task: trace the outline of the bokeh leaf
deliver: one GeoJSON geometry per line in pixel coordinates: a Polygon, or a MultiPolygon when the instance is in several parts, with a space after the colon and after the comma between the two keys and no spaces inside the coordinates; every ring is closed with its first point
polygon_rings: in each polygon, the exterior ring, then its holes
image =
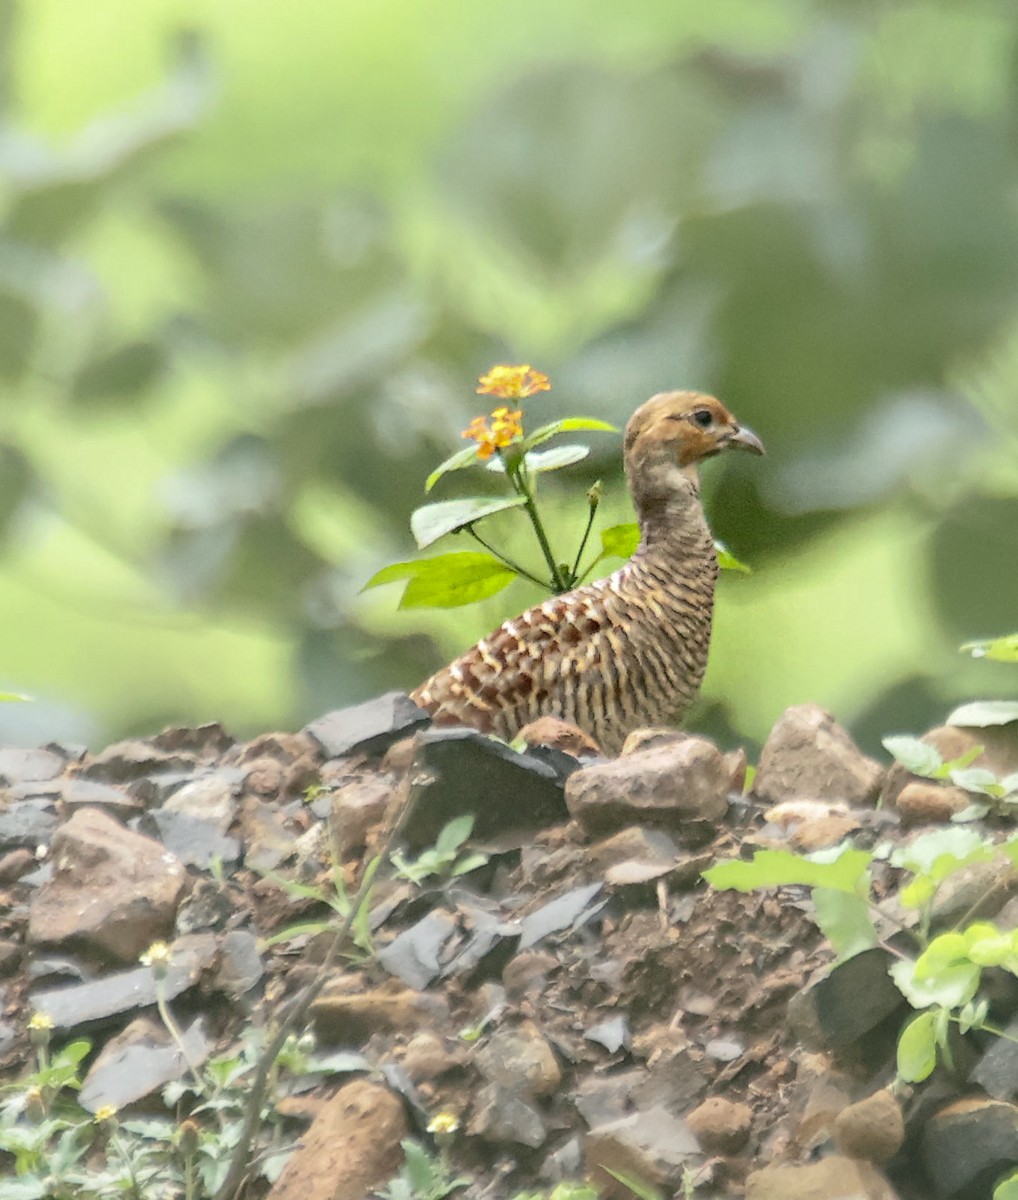
{"type": "Polygon", "coordinates": [[[526,499],[522,495],[503,498],[465,498],[423,506],[415,510],[411,517],[411,528],[418,547],[422,550],[447,534],[452,533],[486,516],[523,505],[526,499]]]}

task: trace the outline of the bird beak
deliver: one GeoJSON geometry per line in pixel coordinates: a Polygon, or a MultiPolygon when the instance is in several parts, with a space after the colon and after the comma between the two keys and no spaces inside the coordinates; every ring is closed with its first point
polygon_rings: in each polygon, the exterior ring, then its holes
{"type": "Polygon", "coordinates": [[[737,427],[727,440],[727,446],[742,449],[762,456],[765,452],[764,445],[757,435],[745,427],[737,427]]]}

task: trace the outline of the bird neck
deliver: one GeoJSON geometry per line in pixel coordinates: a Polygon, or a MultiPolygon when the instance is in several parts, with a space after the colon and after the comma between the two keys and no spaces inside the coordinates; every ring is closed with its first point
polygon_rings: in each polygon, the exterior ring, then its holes
{"type": "Polygon", "coordinates": [[[699,477],[696,466],[674,467],[667,471],[631,478],[631,491],[641,536],[640,545],[637,554],[640,558],[663,556],[671,560],[686,559],[694,554],[714,554],[713,539],[706,521],[699,494],[699,477]]]}

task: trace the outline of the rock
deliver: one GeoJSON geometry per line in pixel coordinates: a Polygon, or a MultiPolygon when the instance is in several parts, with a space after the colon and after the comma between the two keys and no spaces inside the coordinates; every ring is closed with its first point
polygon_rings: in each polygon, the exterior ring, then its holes
{"type": "Polygon", "coordinates": [[[189,753],[163,751],[152,743],[138,739],[129,739],[111,745],[91,758],[82,769],[81,773],[84,778],[113,783],[131,782],[156,773],[185,771],[195,766],[195,757],[189,753]]]}
{"type": "Polygon", "coordinates": [[[931,928],[941,932],[965,917],[969,920],[993,918],[1018,890],[1018,873],[1009,859],[1002,856],[989,861],[972,863],[951,873],[939,887],[932,903],[931,928]]]}
{"type": "Polygon", "coordinates": [[[696,1169],[704,1160],[696,1138],[688,1124],[662,1107],[655,1106],[597,1126],[588,1133],[585,1146],[586,1165],[592,1184],[602,1196],[626,1196],[630,1192],[610,1172],[626,1175],[650,1184],[671,1188],[680,1186],[685,1168],[696,1169]]]}
{"type": "Polygon", "coordinates": [[[969,1077],[970,1082],[982,1088],[989,1096],[999,1100],[1011,1100],[1018,1096],[1018,1017],[1014,1017],[1004,1029],[1005,1036],[993,1039],[969,1077]]]}
{"type": "Polygon", "coordinates": [[[17,969],[21,962],[23,954],[23,948],[19,943],[5,939],[0,939],[0,979],[10,976],[17,969]]]}
{"type": "Polygon", "coordinates": [[[0,786],[9,786],[22,783],[48,781],[56,778],[64,771],[66,764],[65,756],[48,749],[32,749],[0,748],[0,786]]]}
{"type": "Polygon", "coordinates": [[[791,999],[788,1010],[789,1019],[798,1035],[813,1049],[831,1049],[847,1046],[863,1037],[898,1010],[906,1006],[905,1000],[888,973],[891,957],[884,948],[874,947],[836,964],[791,999]]]}
{"type": "Polygon", "coordinates": [[[163,812],[184,813],[208,823],[220,834],[225,835],[234,821],[238,805],[237,799],[244,779],[244,771],[235,767],[222,767],[187,782],[166,799],[162,806],[163,812]]]}
{"type": "Polygon", "coordinates": [[[955,1101],[933,1115],[926,1123],[922,1137],[922,1158],[937,1197],[971,1200],[990,1195],[996,1183],[1018,1163],[1018,1107],[1010,1103],[974,1095],[955,1101]]]}
{"type": "Polygon", "coordinates": [[[393,784],[383,775],[367,775],[349,781],[338,788],[331,798],[333,822],[339,852],[344,859],[364,850],[368,842],[371,832],[383,821],[393,794],[393,784]]]}
{"type": "Polygon", "coordinates": [[[738,1153],[747,1144],[752,1126],[752,1111],[746,1104],[729,1100],[722,1097],[709,1097],[687,1115],[686,1121],[703,1150],[708,1154],[730,1155],[738,1153]]]}
{"type": "Polygon", "coordinates": [[[593,917],[604,907],[605,899],[597,899],[603,890],[601,883],[578,887],[556,897],[525,917],[521,924],[520,950],[528,950],[546,937],[584,923],[593,917]]]}
{"type": "Polygon", "coordinates": [[[441,952],[457,931],[457,920],[447,911],[436,909],[402,932],[377,953],[378,962],[388,971],[413,988],[423,991],[442,971],[441,952]]]}
{"type": "Polygon", "coordinates": [[[792,1104],[796,1114],[794,1125],[794,1142],[802,1151],[811,1152],[832,1141],[835,1122],[840,1112],[852,1103],[853,1079],[846,1073],[831,1069],[827,1054],[803,1054],[799,1058],[795,1097],[792,1104]]]}
{"type": "Polygon", "coordinates": [[[543,1096],[553,1093],[561,1082],[561,1071],[553,1051],[533,1021],[525,1021],[515,1028],[500,1028],[493,1033],[486,1043],[478,1047],[474,1055],[474,1063],[485,1078],[514,1093],[532,1096],[543,1096]]]}
{"type": "Polygon", "coordinates": [[[821,819],[807,822],[792,832],[789,840],[793,849],[799,853],[807,854],[818,850],[837,845],[860,830],[860,821],[847,815],[831,814],[821,819]]]}
{"type": "Polygon", "coordinates": [[[581,768],[566,782],[566,802],[570,813],[589,834],[608,834],[628,825],[643,824],[677,830],[686,822],[717,821],[727,810],[730,773],[718,748],[704,739],[686,736],[625,755],[616,760],[581,768]]]}
{"type": "Polygon", "coordinates": [[[584,759],[601,756],[600,747],[590,736],[573,724],[553,716],[544,716],[525,725],[520,731],[519,737],[530,747],[541,746],[557,749],[576,759],[584,759]]]}
{"type": "Polygon", "coordinates": [[[514,955],[505,966],[502,973],[502,983],[508,995],[516,997],[539,992],[546,986],[548,975],[559,968],[559,960],[553,955],[539,950],[525,950],[514,955]]]}
{"type": "Polygon", "coordinates": [[[671,837],[662,831],[642,826],[630,826],[587,848],[587,857],[603,869],[629,861],[635,861],[661,865],[673,865],[679,854],[678,847],[671,837]]]}
{"type": "Polygon", "coordinates": [[[922,824],[949,822],[953,816],[969,807],[976,798],[962,788],[926,780],[918,779],[905,784],[898,794],[895,805],[905,826],[910,827],[922,824]]]}
{"type": "Polygon", "coordinates": [[[518,753],[504,743],[489,738],[473,730],[450,728],[429,730],[419,735],[417,750],[411,768],[410,810],[402,830],[403,836],[414,850],[432,844],[448,820],[471,812],[475,817],[473,840],[484,841],[512,832],[527,835],[565,820],[568,815],[557,770],[531,755],[518,753]],[[498,797],[512,797],[512,804],[500,803],[498,797]]]}
{"type": "Polygon", "coordinates": [[[153,745],[158,749],[172,753],[181,752],[200,756],[217,758],[225,754],[235,744],[235,740],[219,722],[208,722],[196,727],[176,726],[166,728],[152,739],[153,745]]]}
{"type": "Polygon", "coordinates": [[[753,794],[768,804],[797,799],[840,801],[850,806],[873,804],[877,798],[884,773],[880,764],[862,754],[845,729],[836,723],[831,715],[815,705],[802,705],[787,709],[771,731],[762,750],[753,787],[753,794]]]}
{"type": "Polygon", "coordinates": [[[144,805],[138,798],[115,786],[84,779],[70,778],[62,781],[60,797],[64,814],[68,818],[75,810],[84,806],[98,807],[121,821],[127,821],[144,811],[144,805]]]}
{"type": "Polygon", "coordinates": [[[897,1200],[897,1195],[883,1175],[869,1163],[836,1155],[802,1166],[770,1166],[750,1174],[746,1181],[745,1200],[897,1200]]]}
{"type": "Polygon", "coordinates": [[[40,845],[48,845],[59,824],[56,805],[53,799],[40,798],[16,801],[5,808],[0,808],[0,853],[19,848],[35,851],[40,845]]]}
{"type": "Polygon", "coordinates": [[[99,809],[81,809],[54,835],[52,847],[53,876],[32,899],[27,938],[32,945],[85,944],[121,961],[134,961],[150,944],[171,934],[177,906],[188,883],[184,867],[156,841],[126,829],[99,809]]]}
{"type": "Polygon", "coordinates": [[[206,877],[195,881],[190,892],[178,908],[174,927],[179,935],[202,932],[223,930],[234,914],[230,890],[212,878],[206,877]]]}
{"type": "Polygon", "coordinates": [[[413,1032],[440,1024],[445,1015],[445,1006],[442,998],[399,988],[373,990],[355,994],[325,994],[318,997],[311,1006],[311,1017],[317,1036],[324,1042],[332,1044],[359,1045],[374,1033],[413,1032]]]}
{"type": "Polygon", "coordinates": [[[220,944],[220,956],[215,978],[215,988],[233,998],[239,998],[257,985],[264,975],[264,967],[258,949],[258,939],[247,930],[232,930],[223,937],[220,944]]]}
{"type": "MultiPolygon", "coordinates": [[[[1001,778],[1018,771],[1018,725],[1012,724],[1000,727],[975,728],[946,725],[934,728],[921,736],[920,740],[936,749],[944,762],[948,762],[962,757],[978,747],[982,747],[982,752],[968,765],[989,770],[1001,778]]],[[[889,804],[896,804],[900,794],[910,781],[917,779],[902,764],[894,763],[889,769],[884,790],[884,801],[889,804]]]]}
{"type": "Polygon", "coordinates": [[[396,1174],[402,1160],[401,1139],[407,1134],[402,1099],[386,1088],[358,1079],[340,1089],[326,1104],[302,1138],[298,1148],[269,1192],[269,1200],[362,1200],[396,1174]]]}
{"type": "Polygon", "coordinates": [[[245,847],[244,865],[255,871],[274,870],[295,853],[295,838],[286,826],[284,817],[277,805],[268,803],[254,795],[244,795],[240,809],[240,836],[245,847]]]}
{"type": "Polygon", "coordinates": [[[83,1108],[93,1113],[108,1104],[120,1109],[156,1091],[167,1083],[185,1077],[191,1068],[200,1068],[209,1055],[211,1045],[205,1036],[202,1017],[181,1031],[186,1059],[161,1021],[147,1017],[139,1017],[129,1023],[127,1027],[103,1046],[83,1082],[78,1099],[83,1108]]]}
{"type": "Polygon", "coordinates": [[[528,1099],[511,1089],[489,1082],[478,1089],[467,1131],[470,1135],[483,1137],[486,1141],[499,1144],[515,1144],[538,1148],[547,1140],[547,1128],[543,1116],[528,1099]]]}
{"type": "Polygon", "coordinates": [[[12,884],[34,869],[37,864],[35,856],[30,849],[22,848],[9,851],[9,852],[0,856],[0,885],[12,884]]]}
{"type": "Polygon", "coordinates": [[[406,1046],[402,1061],[402,1065],[408,1076],[414,1084],[433,1081],[449,1071],[463,1066],[467,1057],[466,1050],[462,1043],[455,1044],[450,1050],[445,1039],[430,1031],[423,1031],[414,1035],[406,1046]]]}
{"type": "MultiPolygon", "coordinates": [[[[124,1013],[155,1005],[157,992],[155,977],[150,966],[140,966],[129,970],[108,974],[89,982],[34,991],[30,998],[33,1009],[50,1016],[57,1031],[68,1031],[105,1022],[124,1013]]],[[[212,966],[217,955],[216,939],[210,935],[194,935],[175,940],[171,947],[172,960],[162,984],[163,995],[168,1002],[195,985],[202,974],[212,966]]]]}
{"type": "Polygon", "coordinates": [[[206,870],[216,861],[228,865],[235,864],[241,856],[240,846],[236,839],[222,835],[214,824],[188,812],[170,811],[165,806],[149,813],[141,823],[142,829],[153,834],[160,844],[186,866],[206,870]]]}
{"type": "Polygon", "coordinates": [[[861,1100],[848,1106],[839,1113],[834,1124],[834,1135],[839,1151],[847,1156],[880,1164],[892,1158],[903,1145],[905,1134],[904,1120],[899,1103],[888,1089],[882,1089],[861,1100]]]}
{"type": "Polygon", "coordinates": [[[309,723],[304,730],[322,749],[328,758],[338,758],[358,754],[373,756],[381,755],[394,743],[413,731],[430,724],[430,715],[401,692],[391,692],[361,704],[330,712],[309,723]]]}

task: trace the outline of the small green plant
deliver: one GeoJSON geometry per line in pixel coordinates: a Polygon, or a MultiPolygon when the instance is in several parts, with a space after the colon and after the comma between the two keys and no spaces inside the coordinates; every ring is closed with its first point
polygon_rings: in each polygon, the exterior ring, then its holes
{"type": "Polygon", "coordinates": [[[376,856],[365,866],[360,889],[361,894],[359,900],[352,894],[347,884],[342,866],[336,862],[328,872],[328,884],[309,884],[289,879],[270,870],[260,870],[259,874],[293,899],[310,901],[329,907],[335,916],[294,923],[264,939],[263,945],[267,947],[301,936],[313,936],[331,930],[337,917],[341,922],[350,919],[350,941],[352,947],[343,952],[352,958],[370,957],[374,951],[370,920],[374,877],[382,861],[381,856],[376,856]]]}
{"type": "Polygon", "coordinates": [[[488,856],[478,852],[461,855],[460,851],[470,836],[474,825],[474,815],[465,815],[449,821],[440,832],[433,847],[423,851],[414,860],[409,860],[399,851],[392,852],[390,858],[397,875],[417,885],[432,876],[451,878],[463,875],[488,863],[488,856]]]}
{"type": "Polygon", "coordinates": [[[473,1181],[468,1177],[455,1175],[442,1149],[434,1155],[420,1143],[411,1138],[400,1142],[404,1152],[404,1162],[399,1172],[383,1189],[376,1193],[383,1200],[442,1200],[458,1189],[468,1186],[473,1181]]]}
{"type": "Polygon", "coordinates": [[[520,1192],[513,1196],[510,1200],[598,1200],[599,1194],[597,1189],[586,1183],[566,1181],[558,1184],[549,1191],[520,1192]]]}
{"type": "MultiPolygon", "coordinates": [[[[474,443],[450,456],[429,475],[424,486],[427,494],[446,474],[479,465],[504,477],[511,494],[503,498],[473,497],[423,505],[411,514],[411,529],[419,550],[427,548],[446,535],[466,533],[482,550],[463,551],[392,564],[375,573],[364,586],[365,590],[393,582],[405,583],[399,607],[458,607],[496,594],[521,577],[555,594],[569,591],[585,580],[605,558],[629,558],[637,548],[640,532],[633,522],[604,529],[600,535],[600,550],[583,565],[601,495],[599,481],[586,492],[586,520],[575,552],[562,557],[554,551],[537,504],[538,481],[542,474],[578,463],[589,455],[589,447],[573,443],[540,449],[560,434],[584,431],[618,432],[611,424],[590,417],[571,417],[547,423],[528,433],[524,429],[523,410],[515,406],[552,387],[547,375],[527,365],[499,364],[478,380],[477,393],[505,401],[489,415],[475,417],[461,435],[474,443]],[[482,521],[517,508],[523,511],[531,524],[543,565],[531,571],[506,555],[477,530],[482,521]]],[[[724,568],[749,571],[719,543],[718,562],[724,568]]]]}

